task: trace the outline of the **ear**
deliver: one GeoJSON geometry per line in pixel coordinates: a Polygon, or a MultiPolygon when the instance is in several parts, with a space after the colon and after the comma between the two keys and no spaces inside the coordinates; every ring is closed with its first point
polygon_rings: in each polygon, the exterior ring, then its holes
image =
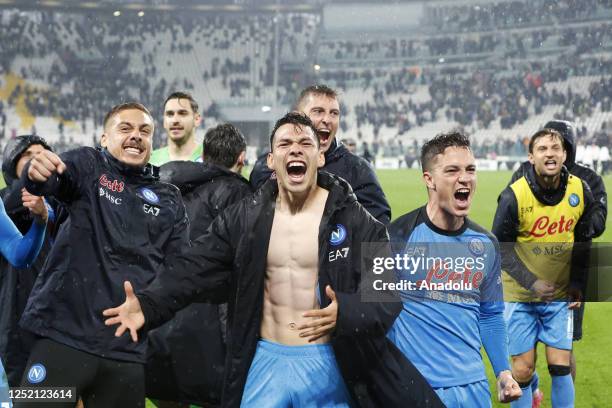
{"type": "Polygon", "coordinates": [[[242,166],[244,166],[246,159],[246,151],[242,151],[239,155],[235,164],[242,166]]]}
{"type": "Polygon", "coordinates": [[[104,134],[102,134],[100,142],[101,146],[106,148],[107,146],[108,138],[105,132],[104,134]]]}
{"type": "Polygon", "coordinates": [[[195,113],[194,117],[194,121],[195,125],[196,128],[200,126],[203,120],[202,116],[198,113],[195,113]]]}
{"type": "Polygon", "coordinates": [[[564,148],[563,153],[563,161],[565,164],[565,162],[567,158],[567,152],[564,148]]]}
{"type": "Polygon", "coordinates": [[[533,165],[535,161],[532,153],[528,153],[528,161],[533,165]]]}
{"type": "Polygon", "coordinates": [[[427,188],[435,191],[436,189],[432,174],[428,171],[424,171],[422,176],[427,188]]]}
{"type": "Polygon", "coordinates": [[[322,168],[325,164],[325,158],[324,154],[320,149],[319,151],[319,156],[317,162],[317,166],[318,168],[322,168]]]}
{"type": "Polygon", "coordinates": [[[270,170],[274,170],[274,163],[272,151],[267,154],[267,165],[270,170]]]}

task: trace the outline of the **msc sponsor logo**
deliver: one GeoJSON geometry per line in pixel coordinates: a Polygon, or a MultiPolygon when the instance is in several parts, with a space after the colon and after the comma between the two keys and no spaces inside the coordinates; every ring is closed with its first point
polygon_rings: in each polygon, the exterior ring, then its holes
{"type": "Polygon", "coordinates": [[[336,229],[331,232],[330,239],[329,241],[331,245],[336,246],[341,244],[345,241],[347,234],[346,228],[341,224],[336,224],[336,229]]]}
{"type": "Polygon", "coordinates": [[[43,364],[37,363],[33,365],[32,365],[28,372],[27,376],[28,380],[31,384],[36,384],[41,382],[45,380],[46,376],[46,369],[43,364]]]}
{"type": "Polygon", "coordinates": [[[121,205],[122,203],[122,198],[116,197],[112,195],[104,188],[100,187],[99,190],[99,195],[100,197],[104,197],[113,204],[117,205],[121,205]]]}
{"type": "Polygon", "coordinates": [[[100,185],[107,188],[108,189],[113,192],[117,192],[119,193],[123,191],[125,186],[124,182],[116,180],[109,180],[106,174],[102,174],[102,175],[99,180],[100,185]]]}

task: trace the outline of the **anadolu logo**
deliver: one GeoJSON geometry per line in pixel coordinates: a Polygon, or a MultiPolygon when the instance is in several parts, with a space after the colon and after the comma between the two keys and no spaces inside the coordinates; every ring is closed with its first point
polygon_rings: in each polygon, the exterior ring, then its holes
{"type": "Polygon", "coordinates": [[[468,247],[469,251],[475,256],[479,256],[483,255],[485,251],[485,247],[483,242],[480,238],[476,237],[473,237],[469,242],[468,247]]]}
{"type": "Polygon", "coordinates": [[[139,191],[143,198],[147,201],[152,204],[158,204],[159,202],[159,198],[156,193],[151,190],[147,188],[141,188],[139,191]]]}
{"type": "Polygon", "coordinates": [[[33,365],[32,365],[29,371],[28,372],[28,377],[27,375],[28,381],[32,384],[36,384],[41,382],[45,380],[46,376],[46,370],[43,364],[38,363],[33,365]]]}
{"type": "Polygon", "coordinates": [[[330,236],[330,244],[336,246],[341,244],[345,241],[347,234],[346,228],[341,224],[336,224],[336,229],[332,231],[331,235],[330,236]]]}
{"type": "Polygon", "coordinates": [[[578,195],[574,193],[572,193],[569,198],[568,201],[570,205],[570,206],[575,207],[579,205],[580,201],[580,199],[578,195]]]}

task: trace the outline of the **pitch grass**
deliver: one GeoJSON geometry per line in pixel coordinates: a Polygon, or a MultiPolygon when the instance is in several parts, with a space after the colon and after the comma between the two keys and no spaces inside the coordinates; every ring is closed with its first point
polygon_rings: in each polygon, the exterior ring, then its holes
{"type": "MultiPolygon", "coordinates": [[[[587,303],[583,328],[583,339],[573,345],[577,363],[576,396],[576,407],[588,407],[599,408],[612,406],[612,388],[609,383],[612,378],[612,327],[607,320],[607,315],[612,313],[612,303],[587,303]]],[[[426,203],[426,191],[420,173],[414,170],[379,170],[377,174],[391,206],[394,219],[426,203]]],[[[511,172],[479,172],[478,182],[469,217],[487,229],[491,228],[499,193],[503,190],[511,176],[511,172]]],[[[540,345],[538,351],[537,371],[540,377],[540,387],[545,395],[542,407],[551,407],[550,394],[551,384],[545,360],[544,348],[540,345]]],[[[608,217],[606,232],[596,241],[612,242],[612,223],[608,217]]],[[[485,357],[491,392],[496,395],[494,390],[495,380],[488,359],[485,357]]],[[[604,177],[607,192],[612,192],[612,175],[604,177]]],[[[508,405],[493,403],[497,408],[508,405]]]]}

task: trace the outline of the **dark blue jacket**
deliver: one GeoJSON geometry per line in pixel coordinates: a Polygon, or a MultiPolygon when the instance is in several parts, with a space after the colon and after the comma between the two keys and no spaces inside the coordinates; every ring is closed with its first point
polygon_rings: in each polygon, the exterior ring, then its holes
{"type": "Polygon", "coordinates": [[[116,338],[104,323],[102,310],[124,302],[125,298],[123,282],[129,280],[137,291],[146,287],[154,278],[166,258],[188,246],[188,221],[180,194],[176,187],[159,181],[154,172],[157,168],[148,165],[143,168],[129,167],[106,152],[84,147],[60,155],[67,167],[62,175],[52,177],[46,183],[38,184],[27,179],[27,166],[22,177],[27,190],[35,194],[55,197],[64,204],[69,214],[68,220],[61,227],[44,268],[38,276],[20,323],[22,327],[38,335],[101,357],[134,362],[145,362],[146,337],[136,344],[126,337],[116,338]]]}

